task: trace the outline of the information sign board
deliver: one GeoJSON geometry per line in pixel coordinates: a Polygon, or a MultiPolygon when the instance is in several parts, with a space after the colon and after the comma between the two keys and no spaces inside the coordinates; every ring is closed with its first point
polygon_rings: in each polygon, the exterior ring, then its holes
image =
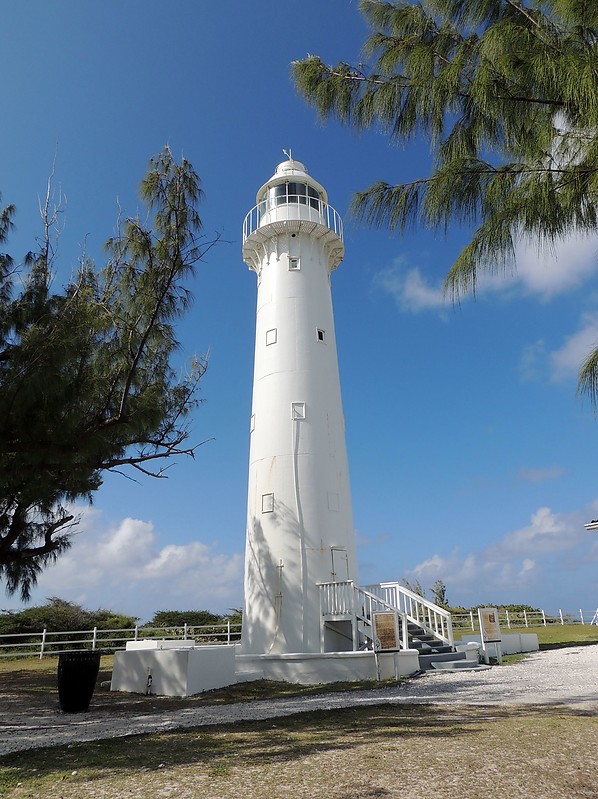
{"type": "Polygon", "coordinates": [[[398,613],[391,611],[376,611],[372,613],[372,620],[375,648],[376,651],[388,651],[400,649],[400,640],[398,618],[398,613]]]}
{"type": "Polygon", "coordinates": [[[478,608],[479,621],[481,634],[483,643],[501,643],[501,635],[497,608],[478,608]]]}

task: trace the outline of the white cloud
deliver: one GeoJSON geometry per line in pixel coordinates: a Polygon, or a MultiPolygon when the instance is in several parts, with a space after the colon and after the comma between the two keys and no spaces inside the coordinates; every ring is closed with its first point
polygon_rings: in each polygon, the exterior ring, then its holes
{"type": "Polygon", "coordinates": [[[556,381],[567,379],[578,374],[581,364],[589,354],[598,344],[598,321],[594,315],[586,314],[581,317],[579,330],[567,338],[562,346],[550,354],[550,361],[552,373],[552,379],[556,381]]]}
{"type": "MultiPolygon", "coordinates": [[[[570,234],[551,245],[539,246],[528,241],[520,241],[515,248],[516,269],[493,272],[479,270],[476,290],[478,295],[511,292],[535,296],[545,301],[579,286],[598,272],[598,235],[589,235],[570,234]]],[[[404,254],[395,259],[391,266],[380,271],[374,278],[374,284],[392,297],[401,310],[416,312],[444,307],[447,303],[442,282],[430,283],[417,265],[409,266],[409,260],[404,254]]],[[[448,263],[444,266],[447,273],[450,267],[448,263]]]]}
{"type": "Polygon", "coordinates": [[[519,373],[522,380],[527,381],[537,380],[543,377],[546,373],[548,369],[547,362],[549,357],[546,348],[545,343],[541,338],[525,347],[521,356],[519,364],[519,373]]]}
{"type": "Polygon", "coordinates": [[[578,286],[598,271],[598,235],[579,235],[569,235],[550,246],[539,247],[531,242],[521,242],[516,247],[516,259],[517,267],[516,278],[523,286],[527,293],[537,295],[543,299],[547,299],[578,286]]]}
{"type": "Polygon", "coordinates": [[[506,602],[529,601],[529,597],[547,591],[554,597],[576,594],[579,601],[583,601],[584,595],[591,596],[589,607],[594,600],[595,564],[598,560],[598,538],[592,538],[582,526],[590,518],[594,518],[598,507],[596,502],[581,511],[557,514],[547,507],[540,507],[532,515],[529,523],[502,536],[497,542],[466,554],[456,549],[448,555],[435,554],[417,564],[405,574],[407,579],[419,580],[424,587],[431,586],[435,580],[441,579],[447,584],[449,600],[466,604],[492,599],[506,602]],[[571,572],[577,572],[576,582],[571,584],[571,572]],[[582,576],[583,569],[587,567],[589,576],[582,576]]]}
{"type": "Polygon", "coordinates": [[[405,257],[398,257],[390,268],[384,269],[375,276],[375,285],[392,296],[398,306],[401,310],[415,312],[423,310],[444,307],[446,303],[442,284],[432,285],[427,282],[417,267],[404,269],[405,257]]]}
{"type": "Polygon", "coordinates": [[[84,508],[76,510],[82,518],[71,549],[59,557],[55,565],[46,568],[40,577],[32,599],[33,604],[42,604],[48,596],[56,596],[93,608],[100,606],[148,619],[159,609],[207,609],[219,611],[241,604],[243,557],[240,553],[226,554],[218,552],[217,544],[198,541],[181,544],[164,544],[151,521],[125,518],[115,523],[108,522],[100,510],[84,508]]]}
{"type": "Polygon", "coordinates": [[[528,482],[536,483],[540,483],[552,480],[557,479],[565,474],[565,469],[556,465],[551,467],[539,468],[532,468],[528,467],[520,469],[518,474],[521,479],[528,482]]]}

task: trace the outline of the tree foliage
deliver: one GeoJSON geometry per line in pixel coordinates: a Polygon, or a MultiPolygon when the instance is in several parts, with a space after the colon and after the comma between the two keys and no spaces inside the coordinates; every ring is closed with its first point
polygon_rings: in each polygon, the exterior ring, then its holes
{"type": "Polygon", "coordinates": [[[445,583],[442,579],[437,579],[431,589],[432,600],[435,604],[443,608],[448,609],[449,605],[447,598],[447,591],[445,583]]]}
{"type": "MultiPolygon", "coordinates": [[[[445,287],[456,299],[464,292],[475,292],[479,269],[498,271],[513,265],[515,242],[527,238],[548,246],[566,234],[595,232],[597,222],[598,170],[598,4],[592,0],[435,0],[405,1],[361,0],[360,8],[372,31],[364,46],[365,65],[353,66],[344,62],[331,67],[315,55],[293,63],[293,74],[300,93],[325,117],[333,117],[359,130],[379,125],[394,143],[421,137],[429,139],[434,156],[433,174],[399,185],[381,181],[357,193],[352,207],[357,216],[368,223],[400,230],[417,223],[444,230],[454,221],[474,225],[475,232],[452,266],[445,287]]],[[[598,350],[587,359],[580,376],[580,389],[598,401],[598,350]]]]}
{"type": "Polygon", "coordinates": [[[192,626],[202,626],[220,624],[226,622],[226,617],[206,610],[190,610],[186,611],[168,610],[162,610],[156,612],[153,617],[148,623],[148,626],[165,627],[181,627],[185,624],[192,626]]]}
{"type": "Polygon", "coordinates": [[[9,611],[0,613],[0,635],[38,633],[46,629],[51,632],[65,632],[90,630],[96,627],[100,629],[123,629],[135,627],[137,618],[105,609],[90,611],[75,603],[64,600],[57,597],[51,597],[44,605],[30,607],[19,612],[9,611]]]}
{"type": "MultiPolygon", "coordinates": [[[[203,243],[197,206],[202,196],[199,179],[189,161],[176,162],[168,147],[152,159],[139,191],[148,214],[119,221],[118,234],[106,243],[107,261],[101,269],[84,257],[64,290],[53,290],[53,252],[51,229],[57,211],[47,201],[43,212],[44,234],[41,246],[18,269],[9,254],[0,254],[0,575],[9,593],[19,591],[26,601],[40,571],[68,548],[76,519],[67,506],[77,499],[90,499],[102,483],[104,472],[128,469],[147,476],[164,477],[164,462],[176,455],[193,455],[195,447],[189,445],[188,414],[196,403],[196,387],[205,369],[204,359],[195,359],[182,377],[174,370],[170,359],[178,346],[173,326],[189,306],[190,296],[185,283],[211,243],[203,243]]],[[[0,246],[7,240],[16,210],[9,205],[0,212],[0,246]]]]}

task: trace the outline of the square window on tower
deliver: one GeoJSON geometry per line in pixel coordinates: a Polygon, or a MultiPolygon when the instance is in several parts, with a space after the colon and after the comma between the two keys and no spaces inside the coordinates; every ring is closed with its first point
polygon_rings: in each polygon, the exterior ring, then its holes
{"type": "Polygon", "coordinates": [[[300,270],[300,259],[297,257],[289,257],[288,263],[288,267],[289,271],[296,271],[300,270]]]}
{"type": "Polygon", "coordinates": [[[292,402],[292,420],[302,420],[306,418],[305,407],[305,402],[292,402]]]}
{"type": "Polygon", "coordinates": [[[274,493],[268,493],[266,494],[262,494],[262,513],[268,513],[274,511],[274,493]]]}
{"type": "Polygon", "coordinates": [[[266,331],[266,346],[267,346],[277,343],[277,329],[275,328],[266,331]]]}
{"type": "Polygon", "coordinates": [[[322,343],[325,342],[325,331],[322,329],[317,329],[317,340],[322,343]]]}

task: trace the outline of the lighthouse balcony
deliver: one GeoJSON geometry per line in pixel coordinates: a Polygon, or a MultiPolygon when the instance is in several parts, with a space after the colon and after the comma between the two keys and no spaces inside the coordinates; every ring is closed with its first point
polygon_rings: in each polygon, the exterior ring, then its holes
{"type": "Polygon", "coordinates": [[[295,235],[304,233],[321,242],[328,254],[330,268],[334,269],[341,263],[344,254],[342,218],[332,206],[319,199],[297,196],[288,196],[289,202],[278,204],[265,200],[252,208],[245,218],[243,226],[243,259],[251,268],[256,269],[258,264],[263,245],[270,240],[285,234],[295,235]]]}
{"type": "Polygon", "coordinates": [[[243,225],[243,243],[261,227],[266,225],[289,221],[302,221],[314,223],[324,226],[329,229],[342,241],[343,237],[343,223],[340,214],[330,205],[321,199],[304,195],[287,195],[282,198],[264,199],[252,208],[246,216],[243,225]]]}

